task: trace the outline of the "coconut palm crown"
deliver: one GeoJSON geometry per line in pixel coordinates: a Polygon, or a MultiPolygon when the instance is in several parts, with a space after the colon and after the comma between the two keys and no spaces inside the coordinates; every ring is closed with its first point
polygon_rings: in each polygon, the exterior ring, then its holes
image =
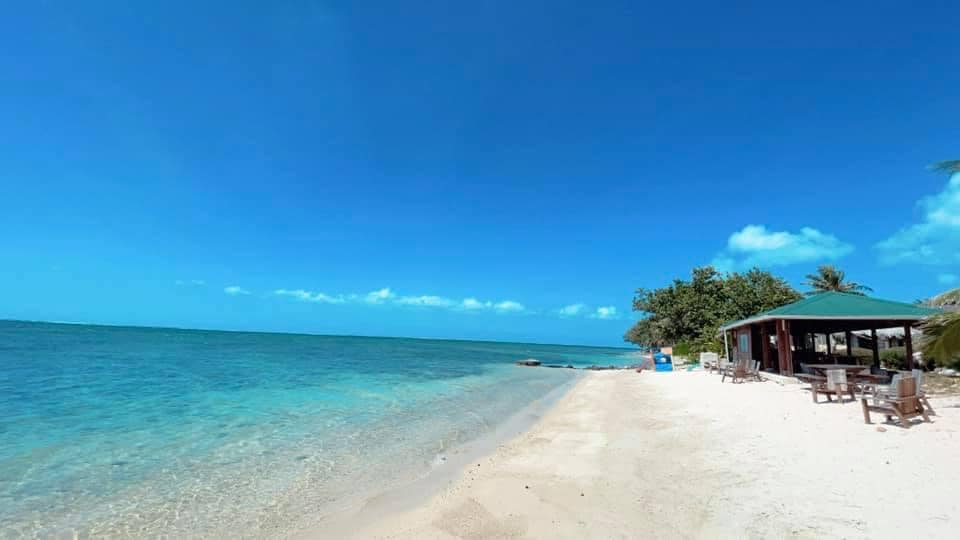
{"type": "MultiPolygon", "coordinates": [[[[960,312],[955,311],[932,317],[924,326],[924,332],[926,336],[924,347],[924,354],[934,358],[948,360],[960,355],[960,312]]],[[[960,289],[955,289],[941,294],[929,300],[928,304],[936,307],[940,307],[948,310],[957,308],[960,303],[960,289]]],[[[931,168],[935,171],[952,175],[960,173],[960,160],[947,160],[934,164],[931,168]]]]}
{"type": "Polygon", "coordinates": [[[812,290],[807,293],[808,295],[817,294],[822,292],[833,291],[862,295],[873,290],[869,287],[855,282],[845,281],[845,273],[831,265],[820,265],[815,274],[808,274],[806,283],[812,290]]]}
{"type": "Polygon", "coordinates": [[[956,173],[960,173],[960,160],[947,160],[936,163],[930,167],[933,171],[938,172],[942,172],[951,175],[956,173]]]}

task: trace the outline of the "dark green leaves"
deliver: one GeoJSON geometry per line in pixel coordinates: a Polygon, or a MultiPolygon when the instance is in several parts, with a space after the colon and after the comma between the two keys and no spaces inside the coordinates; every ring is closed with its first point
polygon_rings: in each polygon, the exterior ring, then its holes
{"type": "Polygon", "coordinates": [[[654,290],[638,289],[634,301],[634,310],[646,313],[646,318],[640,320],[624,336],[625,341],[643,345],[685,344],[690,346],[691,351],[717,350],[719,345],[718,330],[722,323],[742,318],[796,301],[802,296],[782,279],[770,273],[756,268],[744,273],[719,274],[712,266],[693,269],[690,281],[677,279],[669,286],[654,290]]]}

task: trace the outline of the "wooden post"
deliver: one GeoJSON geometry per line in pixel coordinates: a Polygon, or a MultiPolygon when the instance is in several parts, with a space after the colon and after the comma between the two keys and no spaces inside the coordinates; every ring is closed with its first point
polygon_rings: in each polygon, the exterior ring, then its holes
{"type": "Polygon", "coordinates": [[[910,324],[904,325],[905,334],[904,338],[906,357],[906,370],[913,370],[913,352],[912,337],[911,330],[912,328],[910,324]]]}
{"type": "Polygon", "coordinates": [[[828,356],[832,355],[831,338],[831,334],[827,333],[825,333],[826,347],[826,351],[828,356]]]}
{"type": "Polygon", "coordinates": [[[848,359],[852,359],[853,355],[853,350],[852,352],[853,344],[853,334],[849,330],[845,332],[846,345],[847,351],[847,355],[848,359]]]}
{"type": "Polygon", "coordinates": [[[724,333],[724,348],[726,356],[727,361],[729,362],[730,360],[730,352],[728,340],[728,331],[724,330],[723,335],[724,333]]]}
{"type": "Polygon", "coordinates": [[[792,336],[790,328],[790,322],[787,320],[782,320],[782,325],[784,329],[784,344],[783,348],[785,353],[786,375],[791,376],[794,374],[792,353],[792,336]]]}
{"type": "Polygon", "coordinates": [[[768,329],[766,323],[761,323],[761,334],[762,356],[762,363],[765,370],[770,368],[769,361],[769,338],[768,329]]]}
{"type": "Polygon", "coordinates": [[[774,326],[775,335],[777,346],[777,369],[779,373],[783,374],[783,342],[781,329],[781,325],[779,320],[773,320],[774,326]]]}
{"type": "Polygon", "coordinates": [[[872,351],[873,355],[873,364],[876,369],[880,369],[880,362],[879,351],[878,336],[877,331],[874,327],[871,331],[871,337],[873,345],[872,351]]]}

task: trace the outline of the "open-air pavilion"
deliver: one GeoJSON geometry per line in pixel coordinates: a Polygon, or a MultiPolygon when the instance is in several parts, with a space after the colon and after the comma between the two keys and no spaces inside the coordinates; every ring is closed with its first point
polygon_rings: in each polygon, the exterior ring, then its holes
{"type": "Polygon", "coordinates": [[[853,363],[852,333],[870,331],[872,340],[872,364],[877,368],[881,367],[877,335],[877,329],[904,328],[904,347],[909,370],[913,363],[913,345],[910,328],[940,311],[917,305],[878,299],[854,294],[835,292],[825,292],[810,296],[796,302],[754,315],[746,319],[729,323],[721,327],[724,337],[727,355],[732,360],[761,360],[763,370],[791,376],[800,371],[800,364],[847,363],[853,363]],[[846,349],[842,355],[835,354],[829,336],[841,333],[845,335],[846,349]],[[819,335],[826,335],[826,350],[818,350],[817,344],[819,335]]]}

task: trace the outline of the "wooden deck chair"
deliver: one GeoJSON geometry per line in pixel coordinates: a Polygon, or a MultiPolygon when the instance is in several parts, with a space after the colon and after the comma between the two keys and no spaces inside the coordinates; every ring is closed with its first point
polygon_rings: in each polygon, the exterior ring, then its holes
{"type": "Polygon", "coordinates": [[[865,423],[871,424],[870,412],[878,412],[884,414],[888,422],[892,422],[894,415],[898,418],[902,427],[907,428],[911,426],[910,419],[919,415],[928,423],[930,420],[917,394],[917,380],[911,375],[903,375],[895,379],[891,393],[878,393],[869,398],[865,395],[861,396],[861,401],[865,423]]]}
{"type": "Polygon", "coordinates": [[[727,377],[731,377],[732,382],[736,383],[738,379],[742,382],[746,379],[748,370],[748,364],[749,360],[739,360],[733,364],[728,364],[727,368],[724,370],[721,382],[724,382],[727,377]]]}
{"type": "Polygon", "coordinates": [[[876,393],[879,395],[888,395],[896,392],[896,389],[899,384],[899,380],[903,377],[901,373],[895,373],[892,377],[889,385],[878,387],[876,393]]]}
{"type": "Polygon", "coordinates": [[[855,400],[853,389],[853,385],[848,383],[845,370],[841,369],[829,369],[825,371],[827,379],[826,382],[826,390],[836,395],[839,403],[844,403],[843,396],[844,393],[849,393],[852,402],[855,400]]]}
{"type": "Polygon", "coordinates": [[[707,352],[702,352],[699,354],[699,358],[701,366],[709,372],[711,372],[715,369],[718,369],[718,365],[719,357],[717,353],[707,352]]]}
{"type": "Polygon", "coordinates": [[[759,376],[761,361],[751,361],[748,365],[749,368],[746,376],[749,378],[752,378],[759,382],[764,381],[759,376]]]}
{"type": "Polygon", "coordinates": [[[918,398],[929,415],[936,415],[935,411],[930,405],[927,399],[924,388],[924,371],[921,369],[913,369],[912,372],[914,378],[916,379],[917,393],[918,398]]]}
{"type": "Polygon", "coordinates": [[[726,358],[719,358],[716,367],[717,374],[721,374],[725,373],[730,364],[729,360],[726,358]]]}

